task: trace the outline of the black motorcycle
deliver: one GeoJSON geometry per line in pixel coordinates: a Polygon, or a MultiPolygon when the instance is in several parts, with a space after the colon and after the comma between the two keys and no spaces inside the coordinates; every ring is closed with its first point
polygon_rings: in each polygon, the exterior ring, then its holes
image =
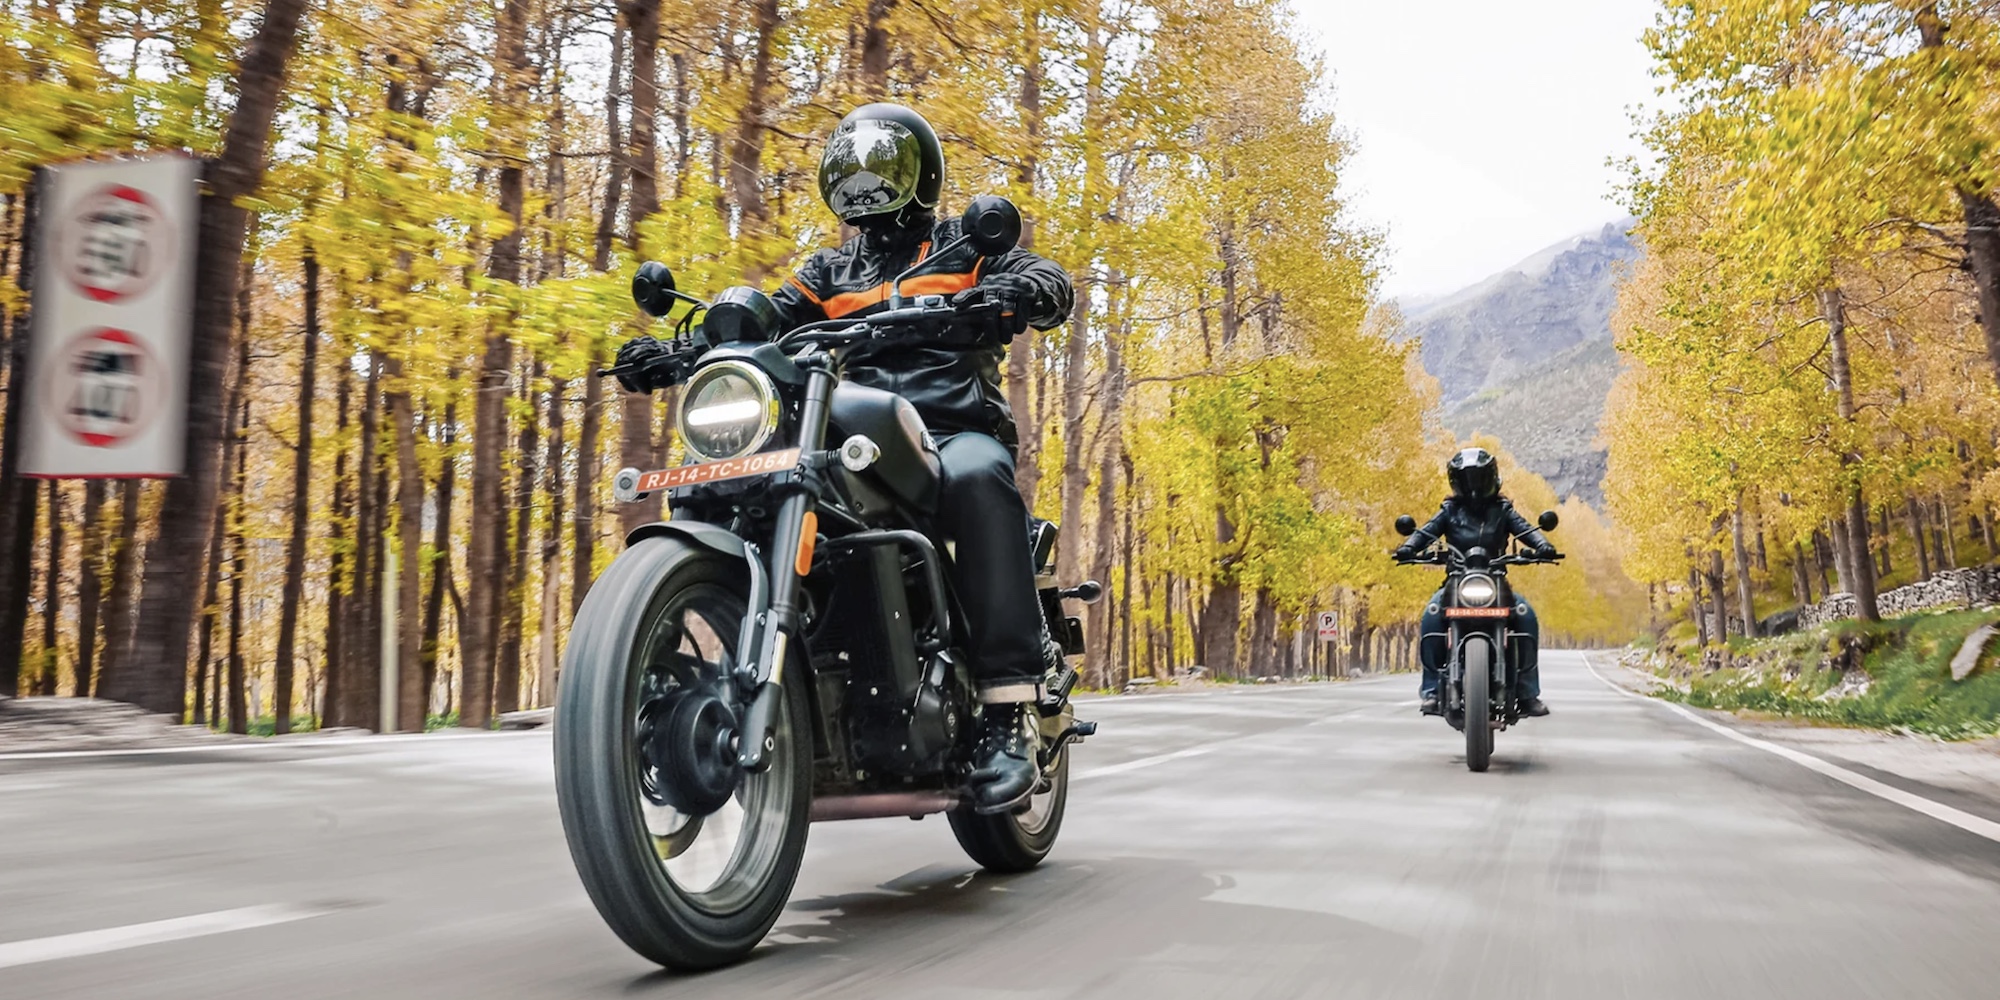
{"type": "MultiPolygon", "coordinates": [[[[1069,701],[1083,632],[1060,602],[1098,598],[1095,582],[1060,591],[1052,578],[1058,530],[1044,521],[1021,527],[1030,532],[1045,623],[1066,656],[1044,678],[1036,745],[1041,781],[1022,812],[979,815],[965,792],[980,711],[965,655],[966,622],[951,584],[951,545],[928,526],[941,483],[937,446],[910,401],[842,379],[844,346],[910,335],[949,337],[998,321],[990,305],[893,294],[882,313],[779,330],[774,304],[755,288],[730,288],[708,303],[676,291],[666,267],[647,262],[633,282],[636,302],[661,319],[685,302],[669,354],[649,364],[648,382],[681,385],[677,424],[689,464],[655,471],[620,470],[613,491],[625,503],[662,491],[671,499],[672,519],[639,527],[581,604],[564,657],[554,728],[557,794],[566,838],[586,890],[607,923],[635,951],[664,966],[699,970],[745,956],[778,920],[799,870],[810,821],[946,814],[959,845],[981,866],[1001,873],[1028,870],[1048,855],[1063,822],[1069,771],[1067,745],[1096,731],[1076,720],[1069,701]]],[[[1005,199],[980,198],[966,214],[964,242],[985,256],[1003,255],[1019,240],[1020,215],[1005,199]]]]}
{"type": "MultiPolygon", "coordinates": [[[[1517,606],[1507,574],[1508,567],[1559,562],[1562,556],[1545,559],[1523,553],[1503,553],[1495,557],[1479,546],[1461,551],[1441,538],[1435,546],[1414,558],[1397,560],[1402,565],[1442,565],[1447,571],[1441,598],[1448,653],[1439,697],[1445,720],[1465,734],[1467,768],[1477,773],[1488,770],[1496,733],[1520,721],[1519,707],[1514,694],[1522,634],[1512,628],[1517,606]]],[[[1417,522],[1406,514],[1395,521],[1395,529],[1405,537],[1415,534],[1417,522]]],[[[1542,532],[1552,532],[1558,527],[1558,515],[1547,510],[1538,517],[1542,532]]]]}

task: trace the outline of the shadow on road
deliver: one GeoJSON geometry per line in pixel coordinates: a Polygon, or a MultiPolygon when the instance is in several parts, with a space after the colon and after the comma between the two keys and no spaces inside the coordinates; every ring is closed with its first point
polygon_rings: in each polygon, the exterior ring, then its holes
{"type": "Polygon", "coordinates": [[[1153,859],[1118,858],[1052,863],[1027,874],[1000,877],[964,867],[935,866],[919,869],[870,891],[794,900],[768,941],[740,966],[691,976],[660,972],[633,979],[623,991],[629,995],[721,996],[753,991],[811,990],[815,995],[936,996],[973,986],[1034,990],[1034,980],[1103,995],[1214,995],[1218,983],[1242,990],[1247,970],[1273,984],[1309,981],[1336,972],[1335,955],[1361,950],[1413,952],[1414,942],[1375,926],[1325,913],[1211,900],[1232,883],[1193,864],[1153,859]],[[1118,899],[1118,918],[1107,921],[1103,902],[1118,899]]]}

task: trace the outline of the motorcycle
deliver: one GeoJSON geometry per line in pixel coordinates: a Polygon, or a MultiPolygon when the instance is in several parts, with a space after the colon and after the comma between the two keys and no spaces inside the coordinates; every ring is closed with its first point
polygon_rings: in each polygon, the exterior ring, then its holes
{"type": "MultiPolygon", "coordinates": [[[[1040,779],[1022,810],[988,816],[975,810],[965,789],[981,711],[965,654],[966,622],[951,583],[952,543],[927,527],[941,484],[938,448],[912,404],[898,395],[843,380],[843,347],[912,334],[947,336],[997,321],[993,305],[924,295],[905,300],[898,275],[885,310],[863,319],[829,320],[778,331],[775,307],[759,290],[738,286],[706,301],[678,292],[666,267],[649,261],[633,280],[635,302],[657,319],[686,304],[668,353],[646,364],[651,383],[681,385],[677,422],[688,463],[665,470],[620,469],[612,485],[621,503],[665,492],[673,517],[637,528],[581,604],[563,660],[554,728],[557,796],[564,830],[580,878],[601,916],[631,949],[664,966],[693,971],[744,957],[775,925],[799,873],[809,822],[945,814],[958,843],[974,861],[993,872],[1025,872],[1049,854],[1062,825],[1068,794],[1069,745],[1096,732],[1069,704],[1084,636],[1063,601],[1095,602],[1103,591],[1095,581],[1059,590],[1053,572],[1058,529],[1047,522],[1028,523],[1043,619],[1064,656],[1047,671],[1030,723],[1040,779]]],[[[959,242],[990,258],[1011,251],[1021,234],[1019,212],[1003,198],[975,199],[959,242]]]]}
{"type": "MultiPolygon", "coordinates": [[[[1547,559],[1517,552],[1494,556],[1477,546],[1461,551],[1442,538],[1432,548],[1412,558],[1397,558],[1400,565],[1438,565],[1447,568],[1441,599],[1448,653],[1440,690],[1441,708],[1447,722],[1464,733],[1466,766],[1473,772],[1487,771],[1496,735],[1520,720],[1519,706],[1514,694],[1522,634],[1510,628],[1517,607],[1507,573],[1507,567],[1561,562],[1561,554],[1547,559]]],[[[1394,523],[1398,533],[1406,537],[1416,533],[1416,519],[1404,514],[1394,523]]],[[[1553,532],[1559,524],[1554,511],[1544,511],[1537,522],[1543,532],[1553,532]]]]}

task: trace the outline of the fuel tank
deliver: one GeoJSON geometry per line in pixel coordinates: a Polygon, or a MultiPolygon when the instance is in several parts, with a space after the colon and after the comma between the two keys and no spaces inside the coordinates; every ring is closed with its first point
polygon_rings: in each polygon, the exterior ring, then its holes
{"type": "MultiPolygon", "coordinates": [[[[845,382],[837,386],[831,396],[829,445],[835,446],[856,433],[872,439],[881,451],[874,465],[857,474],[836,470],[865,486],[879,486],[897,501],[926,516],[935,512],[941,477],[941,465],[937,449],[912,403],[892,392],[845,382]]],[[[851,491],[866,496],[870,489],[851,491]]]]}

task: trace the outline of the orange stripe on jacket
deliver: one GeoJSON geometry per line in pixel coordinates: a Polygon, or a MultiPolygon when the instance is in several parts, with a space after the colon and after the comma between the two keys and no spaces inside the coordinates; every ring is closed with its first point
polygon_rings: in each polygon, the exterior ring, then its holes
{"type": "Polygon", "coordinates": [[[789,283],[799,290],[808,299],[816,305],[823,305],[821,297],[815,293],[808,287],[798,280],[796,275],[787,279],[789,283]]]}
{"type": "MultiPolygon", "coordinates": [[[[844,293],[826,298],[820,305],[830,319],[837,319],[887,301],[891,287],[886,282],[873,288],[861,291],[844,293]]],[[[952,294],[974,287],[977,278],[971,274],[937,274],[916,276],[905,280],[902,284],[903,295],[952,294]]]]}

